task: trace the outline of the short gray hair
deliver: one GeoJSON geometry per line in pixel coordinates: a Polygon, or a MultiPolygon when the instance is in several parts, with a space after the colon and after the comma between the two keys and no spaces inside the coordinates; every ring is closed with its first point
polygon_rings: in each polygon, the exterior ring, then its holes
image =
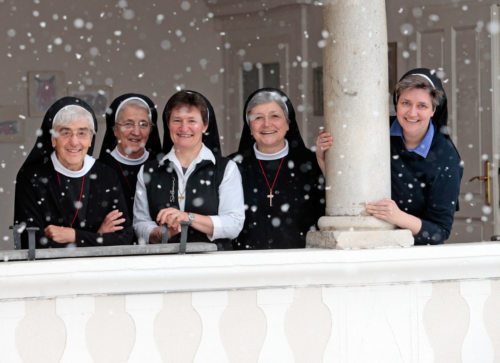
{"type": "Polygon", "coordinates": [[[288,108],[286,104],[287,99],[288,98],[274,91],[263,91],[255,94],[250,100],[247,105],[246,113],[245,115],[247,123],[250,121],[249,116],[250,113],[253,108],[259,105],[268,103],[272,102],[276,102],[282,110],[289,124],[290,123],[289,116],[288,108]]]}
{"type": "Polygon", "coordinates": [[[130,106],[139,108],[145,110],[148,115],[149,120],[150,122],[152,121],[151,110],[148,104],[142,99],[138,97],[131,97],[124,100],[124,101],[119,104],[115,117],[115,122],[118,120],[121,114],[124,110],[126,107],[130,106]]]}
{"type": "Polygon", "coordinates": [[[94,120],[92,115],[89,111],[82,107],[78,105],[69,105],[62,108],[58,111],[54,117],[52,125],[52,130],[56,131],[55,130],[60,127],[69,125],[77,119],[82,117],[86,119],[90,131],[95,134],[94,120]]]}

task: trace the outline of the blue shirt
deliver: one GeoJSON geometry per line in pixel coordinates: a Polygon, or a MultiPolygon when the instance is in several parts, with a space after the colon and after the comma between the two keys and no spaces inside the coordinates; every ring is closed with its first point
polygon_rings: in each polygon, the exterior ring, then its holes
{"type": "MultiPolygon", "coordinates": [[[[413,152],[425,158],[426,158],[429,152],[432,142],[434,135],[434,127],[432,122],[433,121],[429,122],[429,127],[424,137],[417,147],[412,149],[407,149],[408,151],[413,152]]],[[[391,124],[390,133],[391,136],[400,136],[404,139],[403,130],[399,123],[397,119],[391,124]]]]}

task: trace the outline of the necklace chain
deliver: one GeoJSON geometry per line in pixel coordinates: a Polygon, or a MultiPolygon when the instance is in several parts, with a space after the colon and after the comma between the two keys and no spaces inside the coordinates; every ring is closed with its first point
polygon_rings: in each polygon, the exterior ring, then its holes
{"type": "Polygon", "coordinates": [[[269,206],[272,207],[272,199],[274,198],[273,191],[277,181],[278,176],[280,172],[283,162],[285,158],[283,157],[280,162],[279,166],[273,181],[272,185],[270,184],[262,164],[260,159],[257,159],[263,175],[267,185],[269,189],[269,194],[266,196],[269,200],[269,206]]]}

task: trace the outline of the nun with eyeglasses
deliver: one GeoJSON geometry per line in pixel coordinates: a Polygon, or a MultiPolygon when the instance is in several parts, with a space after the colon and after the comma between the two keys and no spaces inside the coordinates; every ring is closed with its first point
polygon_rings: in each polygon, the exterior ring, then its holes
{"type": "Polygon", "coordinates": [[[106,112],[106,130],[98,160],[114,169],[117,173],[126,198],[129,215],[132,216],[137,179],[137,175],[142,165],[149,160],[155,160],[157,155],[161,153],[161,146],[159,134],[157,127],[157,113],[156,106],[150,98],[144,95],[135,93],[126,93],[113,100],[106,112]]]}

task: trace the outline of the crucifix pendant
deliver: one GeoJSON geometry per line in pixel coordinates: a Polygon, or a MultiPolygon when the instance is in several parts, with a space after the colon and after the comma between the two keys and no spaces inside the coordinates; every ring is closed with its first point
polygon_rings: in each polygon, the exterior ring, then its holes
{"type": "Polygon", "coordinates": [[[269,206],[272,206],[272,200],[274,196],[271,190],[270,192],[267,196],[268,199],[269,197],[269,206]]]}
{"type": "Polygon", "coordinates": [[[184,195],[183,194],[179,194],[178,196],[178,200],[181,201],[185,199],[184,195]]]}

